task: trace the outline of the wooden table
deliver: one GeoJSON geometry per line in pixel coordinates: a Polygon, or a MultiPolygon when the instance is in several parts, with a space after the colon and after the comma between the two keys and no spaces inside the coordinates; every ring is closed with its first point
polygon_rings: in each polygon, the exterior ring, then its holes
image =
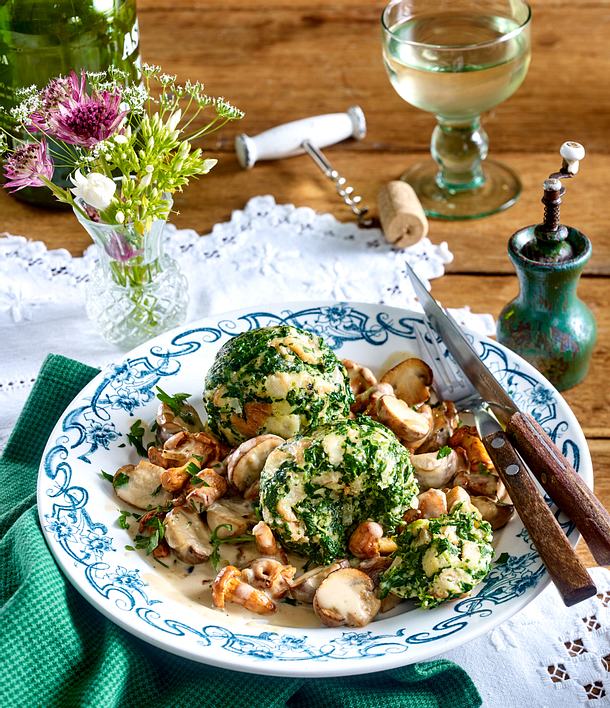
{"type": "MultiPolygon", "coordinates": [[[[180,212],[174,223],[205,233],[256,194],[271,194],[280,202],[291,202],[349,218],[333,189],[306,156],[273,163],[263,163],[246,173],[239,168],[232,147],[236,132],[254,134],[273,125],[309,115],[340,111],[355,103],[362,106],[368,121],[368,135],[363,142],[347,142],[328,149],[328,156],[372,204],[380,184],[397,177],[406,166],[428,152],[433,117],[408,106],[392,90],[381,63],[379,16],[384,3],[379,0],[183,0],[139,0],[142,57],[183,78],[204,80],[211,94],[224,95],[247,112],[245,120],[212,137],[206,148],[221,159],[213,174],[190,186],[175,202],[180,212]]],[[[579,140],[589,150],[577,180],[570,183],[561,219],[583,230],[593,240],[594,254],[580,287],[580,296],[591,306],[598,320],[599,338],[591,370],[585,382],[565,394],[588,438],[596,473],[596,491],[606,506],[610,506],[610,390],[608,383],[610,362],[610,236],[608,218],[610,159],[610,122],[610,52],[606,51],[610,4],[607,0],[571,3],[566,0],[533,0],[533,60],[528,76],[517,93],[486,116],[484,125],[490,137],[492,154],[519,171],[525,190],[517,205],[502,214],[471,222],[431,222],[430,237],[436,242],[446,240],[455,256],[446,276],[434,282],[433,293],[450,307],[470,305],[474,311],[497,313],[517,292],[517,281],[506,254],[507,239],[518,228],[541,220],[541,181],[559,165],[558,148],[565,139],[579,140]]],[[[26,235],[79,255],[90,242],[71,214],[40,211],[20,204],[0,190],[0,230],[26,235]]],[[[579,551],[588,564],[594,564],[585,547],[579,551]]]]}

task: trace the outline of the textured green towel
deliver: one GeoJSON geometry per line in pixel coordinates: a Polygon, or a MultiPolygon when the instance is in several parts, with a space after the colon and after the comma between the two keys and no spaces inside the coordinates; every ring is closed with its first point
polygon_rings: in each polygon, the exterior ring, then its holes
{"type": "Polygon", "coordinates": [[[481,705],[480,695],[465,672],[449,661],[438,660],[376,674],[336,679],[286,679],[262,677],[213,668],[173,656],[135,638],[107,620],[80,597],[58,569],[44,541],[38,521],[35,492],[39,462],[48,437],[59,416],[82,387],[98,372],[94,369],[60,356],[50,355],[45,362],[38,379],[0,461],[0,635],[1,639],[0,700],[1,708],[36,706],[69,708],[73,706],[129,706],[231,708],[260,708],[283,706],[298,708],[405,708],[469,707],[481,705]]]}

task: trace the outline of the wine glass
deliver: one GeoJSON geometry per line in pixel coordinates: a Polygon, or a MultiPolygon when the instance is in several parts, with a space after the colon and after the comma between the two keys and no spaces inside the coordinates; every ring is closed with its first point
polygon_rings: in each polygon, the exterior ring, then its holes
{"type": "Polygon", "coordinates": [[[485,159],[488,151],[488,137],[480,123],[480,114],[494,107],[512,95],[525,78],[530,62],[530,6],[521,0],[395,0],[383,10],[382,23],[384,63],[394,89],[406,101],[414,106],[435,114],[437,121],[431,140],[431,160],[411,166],[400,178],[414,187],[428,216],[446,219],[468,219],[486,216],[511,206],[521,193],[521,183],[516,174],[503,164],[485,159]]]}

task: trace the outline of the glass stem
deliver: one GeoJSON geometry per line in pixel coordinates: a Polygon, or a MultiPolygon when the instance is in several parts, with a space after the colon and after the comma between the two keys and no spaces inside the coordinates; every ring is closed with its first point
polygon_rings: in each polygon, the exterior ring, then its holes
{"type": "Polygon", "coordinates": [[[437,115],[437,124],[433,132],[431,142],[431,155],[440,168],[435,181],[440,188],[452,192],[471,190],[481,187],[485,180],[482,168],[482,161],[486,158],[488,151],[488,137],[485,131],[481,126],[479,116],[467,122],[459,122],[449,121],[437,115]]]}

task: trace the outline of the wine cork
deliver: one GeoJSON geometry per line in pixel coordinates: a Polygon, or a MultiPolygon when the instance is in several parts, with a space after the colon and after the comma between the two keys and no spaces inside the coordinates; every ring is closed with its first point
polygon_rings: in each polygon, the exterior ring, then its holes
{"type": "Polygon", "coordinates": [[[392,181],[381,187],[378,196],[378,204],[379,216],[385,238],[391,244],[398,248],[405,248],[417,242],[428,234],[428,222],[422,207],[416,194],[410,185],[402,181],[392,181]]]}

